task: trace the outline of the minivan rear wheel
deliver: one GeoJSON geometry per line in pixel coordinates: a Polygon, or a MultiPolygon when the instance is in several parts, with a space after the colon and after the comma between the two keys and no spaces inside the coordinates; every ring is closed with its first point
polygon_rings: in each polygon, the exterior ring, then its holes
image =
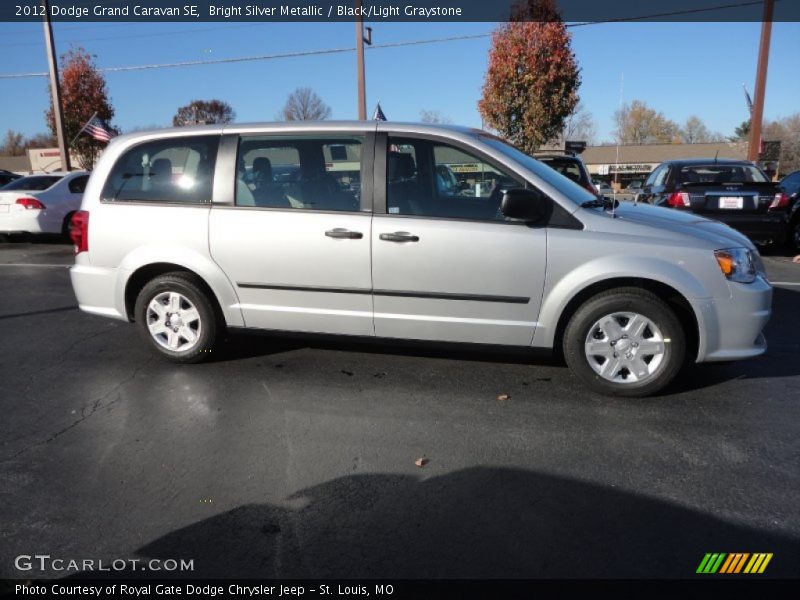
{"type": "Polygon", "coordinates": [[[565,358],[572,371],[589,387],[600,394],[632,397],[643,397],[657,393],[672,381],[682,366],[686,350],[685,334],[679,320],[671,308],[655,294],[639,288],[620,288],[601,293],[587,301],[575,312],[565,330],[563,345],[565,358]]]}
{"type": "Polygon", "coordinates": [[[138,330],[151,349],[160,355],[174,362],[185,363],[194,363],[202,361],[209,356],[217,338],[218,325],[214,307],[194,276],[179,272],[160,275],[148,282],[137,296],[134,311],[138,330]]]}

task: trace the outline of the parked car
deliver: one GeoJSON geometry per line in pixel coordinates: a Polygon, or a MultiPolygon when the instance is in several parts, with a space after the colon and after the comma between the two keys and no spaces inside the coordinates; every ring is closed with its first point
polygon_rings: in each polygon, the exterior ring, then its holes
{"type": "Polygon", "coordinates": [[[67,235],[72,214],[80,208],[81,201],[89,176],[85,170],[66,173],[52,173],[40,175],[31,175],[17,179],[0,189],[0,233],[59,233],[67,235]]]}
{"type": "Polygon", "coordinates": [[[589,174],[588,170],[583,162],[578,156],[568,153],[561,154],[549,153],[540,154],[536,153],[535,158],[574,182],[593,194],[597,195],[598,191],[594,185],[589,174]]]}
{"type": "Polygon", "coordinates": [[[733,159],[712,159],[669,160],[658,166],[647,179],[638,200],[670,208],[688,211],[701,216],[718,220],[743,233],[758,243],[784,243],[789,235],[789,197],[780,191],[777,183],[771,182],[763,172],[751,162],[733,159]]]}
{"type": "Polygon", "coordinates": [[[592,180],[593,185],[600,195],[610,195],[615,193],[612,187],[609,183],[604,181],[592,180]]]}
{"type": "Polygon", "coordinates": [[[789,221],[787,241],[796,251],[800,251],[800,201],[800,171],[796,171],[784,177],[780,182],[778,186],[781,193],[788,197],[789,211],[789,221]]]}
{"type": "Polygon", "coordinates": [[[22,177],[21,175],[2,169],[0,169],[0,188],[1,188],[11,182],[22,177]]]}
{"type": "Polygon", "coordinates": [[[601,393],[635,396],[657,393],[677,375],[686,359],[698,362],[728,361],[761,355],[767,347],[762,330],[770,315],[772,291],[756,248],[746,237],[718,222],[648,205],[612,205],[559,173],[486,132],[461,127],[357,121],[219,125],[135,133],[114,138],[100,158],[70,230],[77,254],[70,275],[79,305],[84,311],[135,323],[146,344],[159,355],[176,362],[197,362],[209,356],[226,329],[253,329],[463,343],[563,350],[568,365],[587,386],[601,393]],[[295,163],[303,177],[297,182],[266,181],[252,190],[242,179],[255,157],[295,163]],[[342,191],[337,170],[326,170],[324,158],[330,144],[346,147],[347,156],[359,156],[360,195],[342,191]],[[440,193],[435,183],[438,165],[446,163],[469,177],[471,194],[440,193]]]}
{"type": "Polygon", "coordinates": [[[642,191],[643,183],[641,180],[635,180],[631,181],[623,191],[627,194],[630,194],[636,197],[642,191]]]}

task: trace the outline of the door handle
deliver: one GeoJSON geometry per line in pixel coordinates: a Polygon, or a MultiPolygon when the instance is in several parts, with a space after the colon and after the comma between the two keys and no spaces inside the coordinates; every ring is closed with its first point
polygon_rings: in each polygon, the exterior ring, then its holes
{"type": "Polygon", "coordinates": [[[362,239],[364,235],[360,232],[351,231],[344,228],[334,228],[334,229],[326,231],[325,234],[328,237],[340,239],[362,239]]]}
{"type": "Polygon", "coordinates": [[[401,242],[419,242],[419,237],[406,232],[399,231],[401,232],[387,233],[383,233],[379,235],[379,239],[384,241],[401,242]]]}

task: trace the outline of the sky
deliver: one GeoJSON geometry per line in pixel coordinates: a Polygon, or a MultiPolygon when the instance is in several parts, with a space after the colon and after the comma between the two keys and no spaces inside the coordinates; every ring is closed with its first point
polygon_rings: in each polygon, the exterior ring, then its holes
{"type": "MultiPolygon", "coordinates": [[[[573,48],[581,70],[580,100],[596,121],[599,143],[613,138],[613,116],[622,101],[641,100],[680,124],[693,114],[699,116],[710,130],[731,136],[734,128],[748,118],[742,83],[753,93],[761,23],[608,23],[570,28],[573,48]]],[[[311,86],[331,108],[333,119],[356,119],[355,52],[214,65],[112,73],[106,75],[110,97],[116,113],[113,123],[124,131],[139,128],[169,126],[177,108],[195,99],[221,98],[234,108],[239,122],[274,120],[289,93],[299,86],[311,86]]],[[[108,67],[237,57],[322,49],[354,47],[354,24],[224,23],[55,23],[54,34],[58,53],[78,44],[96,56],[97,66],[108,67]]],[[[456,124],[481,126],[477,105],[486,71],[490,37],[425,45],[371,49],[366,52],[367,107],[370,115],[378,100],[389,120],[416,121],[423,109],[440,111],[456,124]]],[[[800,111],[800,79],[797,75],[800,55],[800,23],[774,23],[764,118],[773,119],[800,111]]],[[[46,131],[44,116],[49,100],[45,77],[0,79],[0,134],[9,128],[30,135],[46,131]]],[[[0,23],[0,75],[48,70],[41,23],[0,23]]],[[[490,33],[496,25],[491,23],[373,23],[373,41],[378,44],[490,33]]]]}

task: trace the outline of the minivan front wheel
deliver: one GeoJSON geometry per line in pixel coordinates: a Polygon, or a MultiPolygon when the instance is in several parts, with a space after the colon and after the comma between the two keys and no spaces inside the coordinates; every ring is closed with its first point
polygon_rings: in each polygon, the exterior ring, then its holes
{"type": "Polygon", "coordinates": [[[653,394],[665,387],[678,373],[683,363],[685,352],[685,335],[680,322],[670,307],[652,292],[638,288],[620,288],[601,293],[584,303],[572,317],[565,331],[563,346],[566,361],[575,374],[592,389],[602,394],[632,397],[641,397],[653,394]]]}
{"type": "Polygon", "coordinates": [[[175,362],[186,363],[200,362],[209,356],[217,336],[217,320],[213,306],[192,275],[176,272],[156,277],[145,285],[137,297],[134,311],[138,330],[149,346],[159,354],[175,362]]]}

